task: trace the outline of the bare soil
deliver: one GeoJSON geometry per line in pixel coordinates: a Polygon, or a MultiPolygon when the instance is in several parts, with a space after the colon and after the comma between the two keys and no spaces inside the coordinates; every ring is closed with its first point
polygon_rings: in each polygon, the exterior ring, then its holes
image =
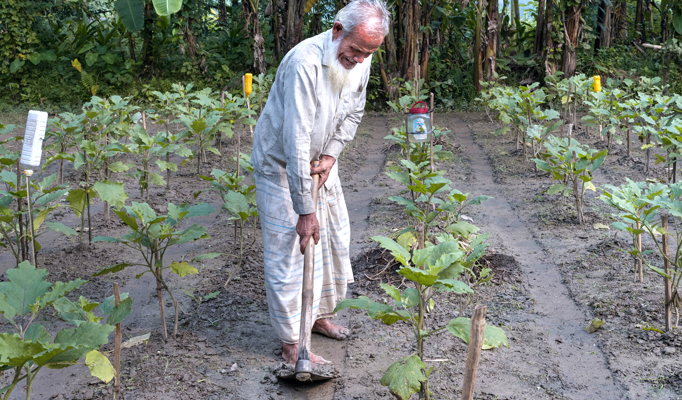
{"type": "MultiPolygon", "coordinates": [[[[682,388],[679,359],[682,335],[644,331],[636,326],[644,321],[661,327],[663,289],[661,278],[647,273],[644,284],[634,284],[627,238],[612,231],[592,228],[597,221],[608,225],[611,211],[590,193],[585,206],[587,224],[578,226],[572,206],[544,193],[552,181],[535,173],[531,163],[523,161],[511,136],[494,137],[495,126],[483,114],[436,114],[436,123],[451,130],[442,143],[455,159],[438,165],[461,191],[489,195],[494,198],[465,212],[490,238],[491,245],[482,262],[496,273],[492,283],[478,289],[474,302],[488,306],[487,322],[504,328],[511,346],[483,352],[476,387],[477,399],[677,399],[682,388]],[[604,327],[592,335],[583,330],[594,316],[607,320],[604,327]]],[[[281,345],[270,326],[263,279],[261,241],[258,227],[246,229],[247,248],[241,269],[227,288],[222,285],[236,265],[238,246],[231,223],[223,213],[216,213],[189,221],[207,225],[211,239],[184,245],[170,253],[169,262],[207,252],[223,252],[221,257],[205,261],[195,276],[171,280],[181,304],[179,336],[164,343],[161,338],[155,284],[151,276],[135,277],[141,270],[130,269],[114,276],[90,277],[107,265],[134,260],[136,255],[112,243],[83,244],[52,232],[44,235],[38,265],[49,270],[52,281],[82,278],[91,281],[75,293],[96,301],[111,295],[114,280],[134,299],[133,312],[123,323],[124,340],[151,332],[150,340],[122,351],[122,376],[125,399],[367,399],[392,398],[378,380],[393,361],[416,350],[409,328],[398,323],[388,327],[356,310],[342,311],[336,321],[351,328],[350,339],[341,342],[313,334],[312,350],[334,363],[341,377],[329,381],[304,384],[278,380],[273,373],[281,359],[281,345]],[[218,297],[202,302],[203,296],[220,290],[218,297]]],[[[350,285],[348,297],[364,295],[379,301],[387,296],[378,284],[406,285],[386,255],[368,238],[390,234],[405,226],[402,208],[387,199],[402,189],[384,174],[386,165],[402,157],[382,139],[398,121],[387,115],[367,115],[338,163],[351,221],[353,266],[356,282],[350,285]]],[[[445,332],[426,341],[427,366],[435,366],[430,385],[436,399],[460,398],[467,345],[445,332]]],[[[112,399],[112,384],[104,384],[90,377],[84,365],[42,372],[33,388],[33,399],[112,399]]],[[[173,176],[171,192],[153,186],[149,202],[162,214],[168,203],[207,201],[219,209],[222,203],[215,193],[203,193],[195,200],[192,194],[208,185],[192,176],[189,165],[173,176]]],[[[633,158],[624,157],[624,145],[617,145],[596,177],[596,185],[644,179],[641,153],[633,150],[633,158]]],[[[92,236],[118,236],[127,230],[114,214],[105,222],[102,204],[96,199],[92,212],[92,236]]],[[[427,323],[438,325],[460,315],[460,299],[455,295],[441,295],[427,323]]],[[[211,153],[201,172],[207,175],[212,168],[235,168],[231,157],[221,160],[211,153]]],[[[74,227],[80,224],[66,206],[53,214],[53,219],[74,227]]],[[[0,253],[2,273],[15,263],[9,252],[0,253]]],[[[599,147],[605,144],[578,131],[578,140],[599,147]]],[[[125,183],[133,201],[141,201],[135,182],[125,183]]],[[[52,327],[65,326],[47,313],[40,322],[52,327]]],[[[172,304],[166,296],[167,326],[172,334],[172,304]]],[[[73,171],[67,177],[73,188],[82,177],[73,171]]],[[[236,153],[236,143],[223,143],[229,153],[236,153]]],[[[251,147],[247,135],[243,135],[242,152],[251,147]]],[[[26,397],[21,390],[14,391],[13,400],[26,397]]],[[[656,168],[647,177],[660,176],[665,172],[656,168]]],[[[462,311],[467,316],[472,305],[462,311]]]]}

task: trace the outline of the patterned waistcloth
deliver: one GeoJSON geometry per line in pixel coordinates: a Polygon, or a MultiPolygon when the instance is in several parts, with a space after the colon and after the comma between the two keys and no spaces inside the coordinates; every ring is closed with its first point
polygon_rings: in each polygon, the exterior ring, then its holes
{"type": "MultiPolygon", "coordinates": [[[[257,208],[260,216],[263,240],[265,285],[271,323],[283,343],[293,344],[298,343],[302,302],[303,256],[300,252],[299,238],[295,230],[298,216],[294,211],[289,189],[278,185],[257,173],[255,175],[257,208]]],[[[313,320],[331,317],[338,301],[346,297],[347,284],[354,281],[349,257],[350,241],[350,228],[348,214],[339,179],[328,188],[324,185],[318,192],[317,216],[320,226],[320,241],[315,247],[315,258],[313,320]]]]}

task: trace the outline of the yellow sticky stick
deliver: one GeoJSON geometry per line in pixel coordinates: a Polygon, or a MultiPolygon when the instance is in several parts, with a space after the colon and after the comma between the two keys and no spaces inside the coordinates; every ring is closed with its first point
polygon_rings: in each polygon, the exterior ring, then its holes
{"type": "Polygon", "coordinates": [[[601,77],[599,76],[594,76],[594,91],[597,92],[601,92],[602,90],[601,81],[601,77]]]}
{"type": "Polygon", "coordinates": [[[253,75],[250,73],[246,73],[244,76],[244,90],[247,96],[249,96],[252,92],[252,81],[253,75]]]}

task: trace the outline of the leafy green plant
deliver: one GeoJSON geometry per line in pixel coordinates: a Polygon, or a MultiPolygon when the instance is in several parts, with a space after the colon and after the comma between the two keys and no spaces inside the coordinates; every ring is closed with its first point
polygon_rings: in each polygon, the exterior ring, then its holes
{"type": "Polygon", "coordinates": [[[57,175],[53,174],[44,178],[40,181],[31,181],[31,198],[28,199],[26,187],[17,187],[17,174],[8,170],[2,170],[0,174],[0,181],[4,183],[8,190],[0,190],[0,246],[10,251],[16,260],[16,265],[27,258],[27,253],[24,248],[28,243],[32,241],[36,251],[40,251],[41,247],[37,239],[47,231],[55,231],[60,232],[68,236],[77,234],[74,230],[59,222],[45,222],[48,215],[60,206],[58,201],[69,191],[66,185],[56,185],[57,175]],[[21,208],[13,204],[20,202],[24,203],[31,201],[33,211],[31,222],[28,218],[27,208],[21,208]]]}
{"type": "MultiPolygon", "coordinates": [[[[250,246],[252,246],[256,239],[256,231],[258,214],[255,197],[255,185],[247,185],[243,184],[246,175],[238,175],[236,170],[233,174],[218,169],[214,169],[211,174],[213,176],[200,176],[200,178],[210,182],[211,187],[202,190],[195,193],[193,197],[197,198],[201,193],[209,191],[217,191],[224,202],[222,208],[230,213],[230,220],[234,221],[235,231],[234,237],[239,239],[239,251],[237,265],[231,272],[225,284],[227,286],[241,266],[244,250],[244,229],[247,222],[252,219],[253,229],[253,241],[250,246]]],[[[240,163],[246,171],[253,172],[253,168],[249,161],[249,155],[242,154],[240,163]]]]}
{"type": "MultiPolygon", "coordinates": [[[[349,308],[366,310],[370,318],[380,320],[388,326],[400,321],[408,324],[412,329],[417,345],[417,353],[402,358],[391,365],[380,380],[381,384],[387,387],[396,398],[407,400],[413,394],[419,392],[420,398],[431,399],[427,381],[434,367],[426,368],[424,361],[424,349],[428,338],[446,331],[468,343],[470,320],[462,316],[451,320],[446,325],[429,324],[425,318],[427,305],[435,303],[435,295],[443,293],[472,293],[473,289],[466,283],[459,279],[464,271],[465,254],[454,237],[441,236],[442,242],[418,250],[409,244],[417,239],[412,236],[412,240],[403,238],[403,245],[387,237],[374,236],[373,239],[390,252],[401,265],[398,273],[415,284],[415,288],[408,288],[401,291],[388,283],[380,285],[393,300],[393,304],[382,304],[363,296],[356,299],[345,299],[339,302],[334,312],[349,308]]],[[[488,324],[484,332],[483,349],[490,349],[503,345],[508,346],[506,335],[502,329],[488,324]]]]}
{"type": "Polygon", "coordinates": [[[651,203],[659,196],[666,195],[669,191],[665,185],[658,183],[635,182],[626,177],[626,183],[618,187],[611,185],[605,185],[603,193],[599,197],[603,202],[614,207],[619,210],[618,214],[611,215],[619,220],[611,224],[615,229],[626,232],[631,236],[633,247],[629,252],[634,258],[635,281],[643,282],[643,255],[653,252],[649,250],[642,252],[642,235],[645,231],[644,225],[655,224],[656,208],[651,207],[651,203]]]}
{"type": "Polygon", "coordinates": [[[30,399],[32,386],[37,376],[43,367],[54,369],[64,368],[77,364],[80,358],[85,357],[85,363],[93,376],[108,383],[114,376],[114,369],[107,357],[98,350],[102,345],[107,343],[109,334],[114,330],[114,325],[124,320],[131,312],[132,300],[124,294],[125,299],[115,306],[113,296],[106,299],[102,304],[90,302],[81,296],[77,303],[64,297],[87,282],[80,279],[66,283],[58,282],[53,284],[45,280],[49,272],[44,269],[37,269],[25,260],[16,267],[7,271],[7,281],[0,283],[0,313],[15,329],[14,333],[0,333],[0,371],[12,370],[14,374],[11,383],[0,390],[3,400],[9,399],[15,387],[25,379],[26,385],[26,398],[30,399]],[[44,326],[36,322],[37,318],[50,307],[57,311],[58,315],[77,327],[61,329],[53,338],[44,326]],[[104,317],[97,317],[94,312],[98,308],[104,317]]]}
{"type": "Polygon", "coordinates": [[[159,301],[163,336],[166,341],[167,337],[163,299],[163,291],[169,294],[174,304],[175,318],[173,337],[177,336],[179,309],[178,303],[173,291],[164,277],[163,272],[168,270],[182,278],[190,274],[198,273],[197,268],[190,264],[205,259],[218,257],[221,253],[210,253],[194,257],[190,262],[183,261],[166,263],[164,259],[166,252],[170,247],[199,240],[209,238],[206,228],[196,224],[181,230],[180,225],[189,218],[197,216],[205,216],[215,211],[214,207],[206,203],[202,203],[192,206],[184,204],[179,206],[168,203],[168,215],[159,215],[146,203],[132,202],[132,206],[125,206],[125,210],[115,210],[116,215],[131,229],[128,233],[118,238],[101,236],[94,238],[92,242],[103,242],[118,243],[128,247],[141,256],[140,262],[134,263],[119,263],[108,267],[98,272],[94,276],[119,272],[129,267],[143,267],[144,271],[135,276],[139,278],[149,272],[155,277],[157,284],[157,294],[159,301]]]}
{"type": "Polygon", "coordinates": [[[545,145],[546,152],[541,153],[539,158],[533,159],[538,169],[549,173],[553,180],[562,182],[549,187],[547,193],[551,195],[561,193],[565,196],[573,194],[578,221],[581,226],[584,222],[583,207],[585,191],[589,189],[596,192],[596,188],[592,182],[594,172],[603,162],[608,152],[606,149],[599,151],[582,145],[574,139],[566,138],[560,138],[550,135],[545,145]],[[564,183],[568,182],[570,186],[564,183]]]}

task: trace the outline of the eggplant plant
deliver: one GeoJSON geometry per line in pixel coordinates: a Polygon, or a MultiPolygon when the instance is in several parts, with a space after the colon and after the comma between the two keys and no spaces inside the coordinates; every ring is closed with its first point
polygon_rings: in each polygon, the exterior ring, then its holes
{"type": "Polygon", "coordinates": [[[131,229],[128,233],[118,238],[101,236],[94,238],[92,242],[103,242],[118,243],[131,249],[140,256],[139,261],[134,263],[119,263],[105,268],[93,275],[98,276],[122,271],[130,267],[142,267],[143,271],[136,276],[138,279],[147,273],[152,273],[157,283],[156,289],[159,302],[163,339],[167,340],[163,291],[167,292],[173,301],[175,314],[173,336],[177,336],[179,313],[179,306],[173,290],[164,276],[164,271],[168,271],[182,278],[188,275],[198,273],[197,268],[191,264],[205,259],[218,257],[221,253],[210,253],[198,256],[189,261],[173,261],[169,263],[164,259],[166,252],[170,247],[203,239],[208,239],[207,229],[195,223],[182,230],[181,225],[190,218],[198,216],[205,216],[215,211],[214,207],[206,203],[202,203],[192,206],[185,204],[178,206],[168,203],[168,215],[159,215],[146,203],[138,203],[133,201],[131,206],[127,206],[123,209],[114,211],[119,218],[131,229]]]}
{"type": "MultiPolygon", "coordinates": [[[[256,239],[256,232],[258,213],[256,205],[256,198],[255,185],[249,185],[243,184],[246,175],[238,175],[236,171],[232,174],[218,169],[214,169],[211,174],[213,176],[200,176],[201,179],[210,182],[211,187],[199,191],[194,194],[194,198],[197,198],[201,193],[209,191],[217,191],[224,202],[222,209],[227,211],[230,215],[229,220],[234,221],[235,231],[234,237],[239,239],[239,251],[237,264],[231,272],[225,284],[226,287],[240,268],[245,250],[244,247],[244,229],[247,223],[251,220],[253,228],[253,241],[250,246],[251,247],[256,239]]],[[[240,164],[245,171],[253,172],[253,167],[250,162],[250,156],[243,153],[240,159],[240,164]]]]}
{"type": "Polygon", "coordinates": [[[599,197],[602,201],[618,210],[618,214],[611,214],[618,221],[611,223],[615,229],[628,233],[632,239],[633,247],[628,253],[634,257],[634,263],[635,281],[643,282],[643,255],[654,252],[650,250],[642,251],[642,234],[646,232],[644,227],[652,225],[655,221],[657,214],[657,208],[651,207],[651,202],[660,196],[666,196],[669,192],[668,186],[658,183],[635,182],[626,177],[626,183],[619,186],[605,185],[603,193],[599,197]]]}
{"type": "MultiPolygon", "coordinates": [[[[66,155],[70,153],[72,149],[76,148],[78,140],[81,135],[81,129],[83,122],[84,114],[78,115],[66,112],[60,114],[56,117],[49,120],[48,127],[45,139],[45,149],[48,153],[55,153],[47,158],[48,163],[50,158],[58,154],[66,155]]],[[[64,183],[64,163],[65,159],[63,156],[59,158],[58,175],[59,184],[64,183]]]]}
{"type": "Polygon", "coordinates": [[[28,243],[33,242],[36,252],[40,250],[41,246],[37,238],[47,231],[56,231],[72,237],[77,234],[73,229],[59,222],[46,222],[47,216],[60,206],[59,201],[63,196],[69,192],[68,186],[55,184],[57,180],[57,174],[48,176],[39,181],[31,181],[31,198],[27,199],[27,191],[25,187],[17,187],[17,176],[13,171],[3,170],[0,174],[0,180],[4,183],[7,190],[0,190],[0,246],[10,251],[16,261],[16,265],[23,261],[28,259],[28,243]],[[29,200],[32,205],[32,221],[29,222],[27,208],[18,208],[19,201],[26,204],[29,200]]]}
{"type": "Polygon", "coordinates": [[[64,297],[87,282],[80,279],[65,283],[60,282],[52,283],[46,281],[47,269],[37,269],[25,260],[15,268],[7,269],[6,276],[7,280],[0,283],[0,312],[13,328],[14,332],[0,333],[0,370],[13,372],[13,380],[0,391],[3,400],[9,399],[14,389],[25,381],[26,399],[30,399],[32,387],[38,375],[43,368],[60,369],[78,364],[78,360],[84,357],[91,375],[107,383],[114,377],[115,371],[109,359],[99,351],[100,347],[108,342],[108,336],[114,329],[116,324],[121,322],[131,313],[132,301],[129,297],[114,306],[113,296],[102,303],[93,303],[81,296],[77,303],[64,297]],[[43,325],[36,322],[48,308],[53,308],[59,316],[77,327],[65,328],[57,332],[54,338],[43,325]],[[96,309],[103,317],[98,317],[95,313],[96,309]]]}
{"type": "Polygon", "coordinates": [[[541,153],[538,158],[533,159],[538,169],[546,172],[555,180],[561,182],[550,186],[546,193],[550,195],[562,193],[566,197],[573,194],[578,221],[580,225],[584,224],[583,206],[585,190],[591,190],[596,192],[596,188],[592,182],[593,178],[593,173],[603,162],[608,152],[606,149],[599,151],[582,145],[574,139],[566,138],[560,138],[550,135],[545,146],[546,152],[541,153]],[[568,182],[570,186],[564,183],[568,182]]]}
{"type": "MultiPolygon", "coordinates": [[[[399,274],[413,283],[415,287],[402,290],[388,284],[381,284],[382,289],[393,299],[393,304],[378,303],[365,296],[354,299],[342,299],[336,307],[334,312],[349,308],[366,310],[370,318],[379,320],[388,326],[398,322],[406,323],[411,327],[416,343],[416,352],[397,361],[389,366],[380,381],[398,399],[406,400],[419,391],[420,398],[431,399],[431,394],[428,387],[428,381],[434,367],[427,368],[425,362],[425,347],[429,338],[447,331],[467,343],[469,342],[470,319],[462,316],[452,319],[445,325],[435,324],[434,321],[426,318],[427,305],[435,303],[436,294],[460,294],[473,293],[473,289],[466,283],[459,279],[464,271],[463,265],[466,261],[466,256],[456,239],[451,236],[442,235],[440,243],[419,249],[411,244],[418,240],[414,237],[401,239],[403,245],[387,237],[376,236],[372,238],[392,254],[400,264],[399,274]]],[[[508,346],[507,336],[502,329],[491,325],[486,325],[484,332],[483,349],[491,349],[503,345],[508,346]]]]}

